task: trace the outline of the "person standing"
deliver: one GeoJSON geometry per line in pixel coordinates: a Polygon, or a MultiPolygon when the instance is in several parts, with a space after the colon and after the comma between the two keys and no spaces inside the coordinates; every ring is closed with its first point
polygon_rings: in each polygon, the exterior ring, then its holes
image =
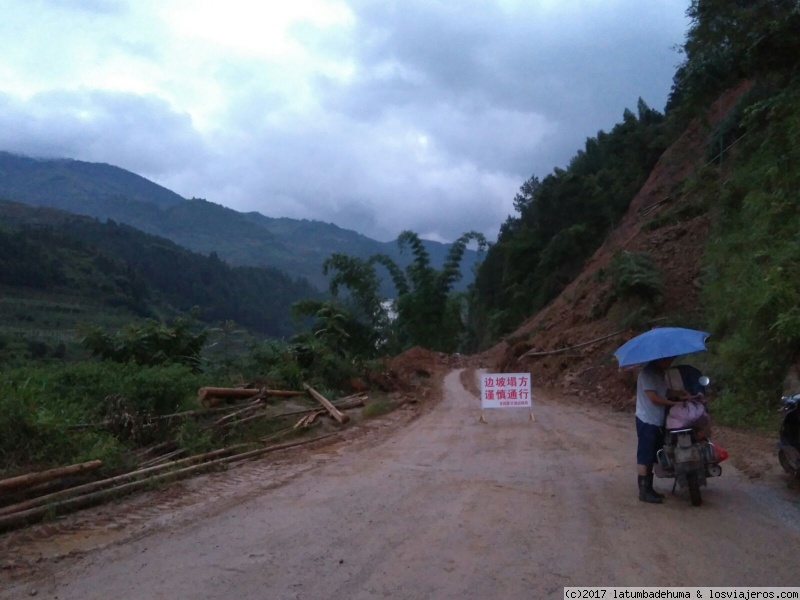
{"type": "Polygon", "coordinates": [[[663,447],[666,408],[675,406],[678,402],[669,399],[670,395],[689,395],[684,391],[672,391],[667,388],[666,371],[674,361],[673,356],[648,362],[640,371],[637,381],[636,409],[637,451],[637,478],[640,501],[651,503],[662,503],[664,496],[653,489],[653,465],[657,459],[657,451],[663,447]]]}

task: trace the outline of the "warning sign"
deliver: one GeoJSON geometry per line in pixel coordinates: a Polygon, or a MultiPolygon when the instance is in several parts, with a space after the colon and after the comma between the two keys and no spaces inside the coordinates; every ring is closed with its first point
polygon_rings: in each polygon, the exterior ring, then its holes
{"type": "Polygon", "coordinates": [[[496,408],[532,407],[531,381],[529,373],[501,374],[481,374],[481,409],[496,408]]]}

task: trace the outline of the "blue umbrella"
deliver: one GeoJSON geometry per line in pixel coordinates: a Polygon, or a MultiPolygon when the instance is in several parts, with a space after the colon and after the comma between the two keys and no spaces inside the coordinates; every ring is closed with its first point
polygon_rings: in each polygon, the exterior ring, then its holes
{"type": "Polygon", "coordinates": [[[614,353],[621,367],[647,362],[661,358],[672,357],[706,350],[705,341],[710,334],[706,332],[683,328],[669,327],[656,328],[633,338],[617,349],[614,353]]]}

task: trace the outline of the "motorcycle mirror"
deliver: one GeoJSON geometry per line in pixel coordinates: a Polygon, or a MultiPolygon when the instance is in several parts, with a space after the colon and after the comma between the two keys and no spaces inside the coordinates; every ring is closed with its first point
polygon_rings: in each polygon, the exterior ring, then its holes
{"type": "Polygon", "coordinates": [[[709,385],[711,381],[709,377],[704,375],[699,378],[699,384],[705,387],[709,385]]]}

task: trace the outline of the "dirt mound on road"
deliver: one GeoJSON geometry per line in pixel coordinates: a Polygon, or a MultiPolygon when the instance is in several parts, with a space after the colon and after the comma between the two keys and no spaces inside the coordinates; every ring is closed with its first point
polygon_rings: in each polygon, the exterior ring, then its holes
{"type": "Polygon", "coordinates": [[[384,360],[384,369],[371,377],[371,384],[399,396],[404,396],[411,401],[418,401],[434,398],[434,390],[440,390],[440,385],[444,375],[452,369],[460,366],[463,361],[460,356],[437,352],[416,346],[394,357],[384,360]]]}

